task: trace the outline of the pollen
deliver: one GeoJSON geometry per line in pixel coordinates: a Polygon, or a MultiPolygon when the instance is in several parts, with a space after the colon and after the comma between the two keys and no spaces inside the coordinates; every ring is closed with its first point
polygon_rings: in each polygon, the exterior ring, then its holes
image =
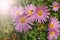
{"type": "Polygon", "coordinates": [[[20,18],[20,23],[25,23],[26,19],[27,18],[24,17],[20,18]]]}
{"type": "Polygon", "coordinates": [[[52,23],[50,23],[50,28],[53,28],[54,26],[54,24],[52,23]]]}
{"type": "Polygon", "coordinates": [[[38,13],[39,16],[42,16],[43,13],[42,10],[39,10],[38,13]]]}
{"type": "Polygon", "coordinates": [[[51,35],[53,36],[55,33],[54,31],[51,31],[50,34],[51,35]]]}
{"type": "Polygon", "coordinates": [[[16,13],[17,16],[21,14],[20,13],[18,10],[16,13]]]}
{"type": "Polygon", "coordinates": [[[32,15],[33,11],[34,10],[29,10],[28,13],[30,15],[32,15]]]}
{"type": "Polygon", "coordinates": [[[54,4],[53,8],[57,8],[56,4],[55,6],[54,4]]]}

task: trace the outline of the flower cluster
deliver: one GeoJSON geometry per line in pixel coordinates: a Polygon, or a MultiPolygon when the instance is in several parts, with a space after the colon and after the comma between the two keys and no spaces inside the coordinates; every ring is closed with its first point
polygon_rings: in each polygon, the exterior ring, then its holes
{"type": "MultiPolygon", "coordinates": [[[[14,7],[12,11],[12,17],[14,21],[15,25],[15,27],[16,31],[21,32],[26,32],[30,29],[32,29],[31,25],[34,25],[33,22],[36,21],[39,23],[43,23],[47,21],[47,19],[49,19],[49,23],[48,28],[49,26],[48,30],[49,29],[48,35],[48,39],[50,40],[54,39],[57,40],[57,39],[59,35],[59,31],[60,25],[58,19],[56,17],[52,17],[52,16],[49,18],[50,13],[48,7],[45,5],[39,6],[35,6],[32,4],[28,4],[28,5],[24,7],[18,6],[20,7],[14,7]]],[[[58,2],[53,2],[52,6],[52,10],[56,12],[57,10],[58,12],[59,6],[58,2]]]]}
{"type": "MultiPolygon", "coordinates": [[[[58,19],[55,17],[50,17],[49,23],[48,28],[49,26],[48,38],[50,40],[57,40],[57,39],[59,35],[59,31],[60,25],[58,19]]],[[[52,10],[56,12],[57,10],[58,12],[59,6],[58,2],[53,2],[52,6],[52,10]]]]}
{"type": "Polygon", "coordinates": [[[38,23],[43,23],[46,22],[49,17],[49,15],[50,13],[49,13],[49,10],[47,6],[44,6],[44,5],[43,6],[37,6],[36,8],[34,5],[30,4],[26,6],[25,9],[20,6],[19,8],[15,7],[12,12],[13,14],[12,14],[12,17],[14,19],[15,25],[17,26],[15,28],[17,31],[22,32],[23,30],[25,32],[28,31],[29,29],[32,29],[32,27],[30,25],[35,25],[33,23],[35,20],[38,21],[38,23]],[[30,24],[30,25],[29,24],[30,24]]]}
{"type": "Polygon", "coordinates": [[[56,39],[54,40],[58,40],[57,39],[59,35],[59,30],[58,30],[60,26],[59,22],[58,22],[57,18],[53,17],[50,18],[49,29],[49,37],[48,35],[49,40],[56,39]]]}

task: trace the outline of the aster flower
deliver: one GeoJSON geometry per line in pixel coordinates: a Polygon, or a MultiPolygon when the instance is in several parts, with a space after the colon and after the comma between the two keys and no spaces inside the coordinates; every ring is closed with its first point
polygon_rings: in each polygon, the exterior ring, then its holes
{"type": "Polygon", "coordinates": [[[38,23],[44,22],[42,23],[46,22],[49,17],[49,14],[51,13],[48,12],[49,10],[47,6],[38,6],[35,11],[35,18],[37,22],[38,20],[38,23]]]}
{"type": "Polygon", "coordinates": [[[19,6],[19,8],[15,7],[13,8],[11,14],[13,19],[20,15],[22,15],[24,12],[24,10],[22,6],[19,6]]]}
{"type": "Polygon", "coordinates": [[[57,40],[57,39],[59,35],[59,30],[55,29],[49,29],[48,40],[53,40],[53,39],[57,40]]]}
{"type": "Polygon", "coordinates": [[[36,7],[34,5],[30,4],[26,6],[25,9],[25,13],[29,15],[35,14],[34,13],[36,7]]]}
{"type": "Polygon", "coordinates": [[[32,29],[32,27],[30,25],[33,25],[33,23],[32,22],[33,20],[30,19],[29,17],[26,16],[25,14],[24,14],[16,18],[15,24],[16,24],[16,27],[15,27],[16,31],[18,31],[18,32],[27,32],[29,29],[32,29]],[[29,24],[30,24],[30,25],[29,24]]]}
{"type": "Polygon", "coordinates": [[[58,12],[59,6],[58,2],[53,2],[52,5],[53,8],[51,9],[56,12],[57,10],[58,12]]]}
{"type": "Polygon", "coordinates": [[[50,29],[58,29],[60,26],[58,19],[56,17],[52,17],[51,16],[50,21],[49,25],[48,25],[50,29]]]}
{"type": "Polygon", "coordinates": [[[32,4],[30,4],[26,6],[25,9],[25,14],[27,14],[27,16],[31,16],[29,18],[33,20],[35,20],[35,18],[34,14],[36,7],[32,4]]]}

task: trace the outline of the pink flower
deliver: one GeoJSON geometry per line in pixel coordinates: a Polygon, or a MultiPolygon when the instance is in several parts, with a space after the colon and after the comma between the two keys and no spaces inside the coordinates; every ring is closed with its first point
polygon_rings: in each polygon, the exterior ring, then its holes
{"type": "Polygon", "coordinates": [[[52,17],[51,16],[50,21],[49,25],[48,25],[50,29],[54,28],[52,29],[58,29],[60,26],[58,19],[54,17],[52,17]]]}
{"type": "Polygon", "coordinates": [[[47,6],[38,6],[35,11],[35,18],[37,22],[38,20],[38,23],[44,22],[42,23],[46,22],[49,17],[49,13],[50,15],[49,10],[47,6]]]}
{"type": "Polygon", "coordinates": [[[49,29],[48,40],[54,40],[52,39],[56,40],[57,40],[57,39],[59,35],[59,30],[55,29],[49,29]]]}
{"type": "Polygon", "coordinates": [[[51,9],[56,12],[57,10],[58,12],[59,6],[58,2],[53,2],[52,5],[53,8],[51,9]]]}
{"type": "Polygon", "coordinates": [[[15,7],[12,9],[11,15],[14,20],[17,16],[23,15],[22,14],[24,13],[24,9],[21,5],[19,8],[15,7]]]}
{"type": "Polygon", "coordinates": [[[33,20],[30,19],[29,17],[26,16],[25,14],[24,14],[16,18],[16,20],[15,20],[15,25],[17,26],[15,27],[16,31],[18,31],[18,32],[27,32],[29,29],[32,29],[32,27],[30,25],[33,25],[33,23],[32,22],[33,20]],[[30,24],[30,25],[29,24],[30,24]]]}
{"type": "Polygon", "coordinates": [[[26,6],[25,9],[25,13],[29,15],[30,15],[34,14],[36,7],[34,5],[30,4],[26,6]]]}
{"type": "Polygon", "coordinates": [[[27,16],[31,16],[29,18],[34,21],[35,19],[35,15],[34,14],[36,7],[34,5],[30,4],[26,6],[25,9],[25,14],[27,14],[27,16]]]}

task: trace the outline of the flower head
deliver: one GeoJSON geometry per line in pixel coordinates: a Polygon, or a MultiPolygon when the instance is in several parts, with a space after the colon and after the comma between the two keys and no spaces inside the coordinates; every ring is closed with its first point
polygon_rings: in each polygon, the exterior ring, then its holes
{"type": "Polygon", "coordinates": [[[34,14],[36,7],[32,4],[30,4],[26,6],[25,9],[25,15],[26,13],[28,17],[29,16],[30,19],[34,21],[35,19],[35,15],[34,14]]]}
{"type": "Polygon", "coordinates": [[[34,20],[32,20],[24,14],[16,18],[15,22],[16,26],[15,29],[19,32],[26,32],[30,29],[32,29],[32,28],[29,24],[33,25],[32,21],[34,20]]]}
{"type": "Polygon", "coordinates": [[[57,40],[57,39],[59,35],[59,30],[55,29],[49,29],[48,40],[52,40],[53,39],[57,40]]]}
{"type": "Polygon", "coordinates": [[[35,14],[34,13],[36,7],[34,5],[30,4],[26,6],[25,9],[25,13],[29,15],[35,14]]]}
{"type": "Polygon", "coordinates": [[[46,22],[49,17],[49,14],[51,13],[48,12],[49,10],[47,6],[38,6],[35,11],[35,17],[36,21],[40,22],[39,23],[43,22],[43,24],[45,20],[46,22]]]}
{"type": "Polygon", "coordinates": [[[58,2],[53,2],[52,5],[53,8],[51,9],[56,12],[57,10],[58,12],[59,6],[58,2]]]}
{"type": "Polygon", "coordinates": [[[18,7],[20,8],[15,7],[13,8],[11,14],[13,19],[17,17],[18,16],[22,15],[24,12],[24,10],[22,6],[18,7]]]}
{"type": "Polygon", "coordinates": [[[48,25],[50,29],[58,29],[60,26],[58,19],[54,17],[52,17],[51,16],[50,21],[49,25],[48,25]]]}

